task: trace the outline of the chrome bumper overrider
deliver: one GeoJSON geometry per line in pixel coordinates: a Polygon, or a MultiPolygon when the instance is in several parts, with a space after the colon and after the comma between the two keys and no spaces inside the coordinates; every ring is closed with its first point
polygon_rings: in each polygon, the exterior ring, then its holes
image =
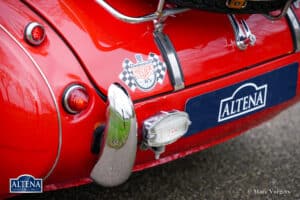
{"type": "Polygon", "coordinates": [[[104,139],[103,148],[98,161],[92,170],[90,176],[94,181],[103,186],[116,186],[126,181],[130,175],[135,161],[137,146],[137,121],[132,101],[126,91],[120,86],[116,84],[112,84],[109,88],[108,93],[108,99],[109,105],[107,109],[107,121],[103,139],[104,139]]]}

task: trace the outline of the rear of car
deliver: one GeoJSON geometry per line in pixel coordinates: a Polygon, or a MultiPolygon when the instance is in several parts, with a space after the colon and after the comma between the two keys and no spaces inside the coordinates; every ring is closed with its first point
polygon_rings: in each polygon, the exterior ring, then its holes
{"type": "Polygon", "coordinates": [[[299,100],[299,69],[300,29],[298,18],[300,12],[295,5],[288,9],[286,17],[273,21],[260,14],[222,14],[184,8],[166,6],[168,17],[152,19],[152,15],[143,18],[144,23],[137,23],[145,13],[151,13],[157,9],[157,1],[152,0],[142,1],[86,1],[43,1],[30,0],[22,2],[12,2],[4,1],[0,3],[1,44],[0,55],[1,95],[0,104],[3,109],[3,118],[0,123],[2,130],[0,145],[0,182],[2,195],[9,192],[12,185],[9,180],[25,174],[42,179],[44,183],[44,190],[49,190],[87,183],[93,180],[104,186],[114,186],[126,181],[132,172],[141,170],[177,159],[228,140],[269,119],[299,100]],[[33,22],[41,25],[46,35],[41,44],[31,44],[27,37],[28,25],[33,22]],[[126,20],[119,20],[120,16],[126,20]]]}

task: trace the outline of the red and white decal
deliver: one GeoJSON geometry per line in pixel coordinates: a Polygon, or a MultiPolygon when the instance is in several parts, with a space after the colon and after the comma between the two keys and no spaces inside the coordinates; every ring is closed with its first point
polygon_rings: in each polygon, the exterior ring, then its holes
{"type": "Polygon", "coordinates": [[[119,77],[133,92],[137,88],[145,92],[152,90],[156,85],[158,83],[162,84],[166,73],[166,66],[164,62],[160,61],[158,56],[157,55],[153,53],[149,53],[148,59],[144,60],[141,54],[137,54],[135,55],[136,61],[136,63],[134,63],[130,60],[126,58],[122,63],[123,69],[119,76],[119,77]]]}

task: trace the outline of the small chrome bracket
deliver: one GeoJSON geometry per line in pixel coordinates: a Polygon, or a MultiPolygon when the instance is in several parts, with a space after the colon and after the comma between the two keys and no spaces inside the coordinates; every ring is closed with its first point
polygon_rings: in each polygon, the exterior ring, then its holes
{"type": "Polygon", "coordinates": [[[230,21],[234,31],[236,43],[237,47],[241,50],[246,50],[250,44],[250,46],[254,46],[256,42],[256,36],[253,34],[252,33],[249,27],[243,18],[239,23],[234,14],[229,14],[227,15],[230,21]]]}
{"type": "Polygon", "coordinates": [[[293,1],[294,0],[287,0],[283,8],[280,10],[279,14],[272,14],[272,12],[265,15],[268,19],[273,20],[278,20],[282,18],[284,16],[285,16],[293,1]]]}
{"type": "Polygon", "coordinates": [[[287,12],[287,18],[289,22],[290,28],[293,36],[294,42],[295,53],[300,51],[300,25],[296,15],[290,7],[287,12]]]}
{"type": "Polygon", "coordinates": [[[295,8],[299,9],[300,7],[299,2],[300,4],[300,0],[296,0],[296,2],[295,0],[293,4],[295,8]]]}

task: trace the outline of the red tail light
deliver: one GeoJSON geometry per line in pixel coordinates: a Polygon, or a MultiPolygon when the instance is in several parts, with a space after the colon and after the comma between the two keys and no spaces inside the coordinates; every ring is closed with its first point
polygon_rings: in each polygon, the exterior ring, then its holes
{"type": "Polygon", "coordinates": [[[25,39],[29,44],[34,45],[36,46],[41,44],[44,41],[45,37],[46,36],[44,27],[40,24],[36,22],[31,22],[26,26],[24,34],[25,39]]]}
{"type": "Polygon", "coordinates": [[[79,85],[72,85],[72,86],[66,89],[63,99],[63,105],[65,109],[68,113],[75,114],[76,114],[83,111],[84,110],[88,107],[90,98],[88,94],[86,89],[83,86],[79,85]]]}

